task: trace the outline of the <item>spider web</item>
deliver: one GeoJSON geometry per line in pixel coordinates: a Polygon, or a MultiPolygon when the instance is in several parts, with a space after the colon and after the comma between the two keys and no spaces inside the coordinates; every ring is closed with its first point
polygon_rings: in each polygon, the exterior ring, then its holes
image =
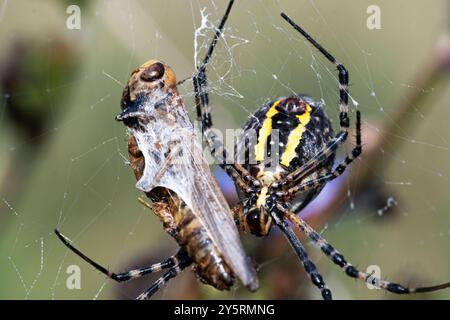
{"type": "MultiPolygon", "coordinates": [[[[277,1],[247,1],[236,2],[207,70],[213,122],[221,131],[240,128],[249,116],[266,102],[278,97],[305,92],[322,103],[336,131],[338,127],[338,84],[336,69],[278,16],[281,11],[288,14],[349,69],[351,85],[350,113],[352,134],[356,108],[362,112],[364,151],[375,145],[369,158],[357,161],[343,177],[329,184],[302,213],[346,258],[364,271],[368,265],[380,265],[381,277],[408,285],[430,285],[450,280],[448,252],[450,244],[450,201],[447,196],[450,185],[450,135],[446,103],[450,97],[447,81],[424,85],[415,81],[426,74],[427,66],[435,60],[432,49],[443,28],[445,1],[439,1],[432,7],[420,3],[380,1],[277,1]],[[382,30],[369,30],[366,26],[367,8],[371,3],[381,7],[382,30]],[[396,114],[416,92],[426,97],[408,106],[400,118],[396,114]],[[381,137],[387,140],[382,146],[375,144],[381,137]],[[338,190],[344,193],[336,199],[338,190]]],[[[2,157],[0,161],[2,183],[12,189],[17,181],[7,179],[10,159],[42,141],[43,147],[38,154],[29,153],[33,168],[16,194],[1,194],[0,299],[87,299],[132,298],[151,284],[155,276],[118,285],[107,279],[66,249],[53,235],[56,226],[91,258],[115,271],[123,271],[156,262],[176,252],[176,244],[163,230],[157,218],[136,201],[141,194],[135,187],[136,182],[127,163],[126,131],[123,125],[114,121],[123,88],[131,71],[146,60],[156,57],[171,65],[180,80],[190,77],[202,59],[225,9],[225,1],[90,1],[81,3],[82,30],[69,30],[65,28],[66,5],[46,0],[33,5],[28,2],[0,0],[0,39],[7,44],[0,52],[0,59],[6,58],[14,40],[33,36],[44,53],[42,74],[49,74],[51,62],[57,57],[51,44],[58,38],[63,39],[79,52],[76,77],[47,83],[37,94],[44,96],[48,118],[54,119],[42,130],[28,139],[18,135],[9,121],[6,111],[12,97],[27,97],[36,93],[34,88],[18,92],[1,92],[0,115],[2,157]],[[72,264],[81,268],[81,289],[67,289],[67,268],[72,264]]],[[[244,235],[243,240],[248,251],[260,264],[261,289],[253,295],[237,284],[229,293],[199,285],[189,269],[168,284],[157,297],[244,298],[279,297],[281,289],[298,298],[319,298],[317,291],[302,275],[301,266],[276,231],[267,240],[244,235]],[[293,289],[284,283],[290,279],[296,285],[293,289]]],[[[394,298],[347,278],[304,238],[309,253],[337,298],[394,298]]],[[[195,117],[192,82],[187,80],[179,88],[192,121],[195,117]]],[[[230,183],[222,172],[216,171],[218,179],[230,201],[236,201],[230,183]]],[[[339,153],[338,160],[352,147],[352,138],[339,153]]],[[[439,292],[430,297],[450,299],[450,292],[439,292]]]]}

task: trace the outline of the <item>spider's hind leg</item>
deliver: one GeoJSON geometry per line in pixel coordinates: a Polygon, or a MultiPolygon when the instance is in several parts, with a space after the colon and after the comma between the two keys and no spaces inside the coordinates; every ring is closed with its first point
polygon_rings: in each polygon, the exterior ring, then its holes
{"type": "Polygon", "coordinates": [[[131,270],[126,272],[116,273],[110,271],[87,256],[71,244],[68,238],[63,235],[57,230],[55,230],[55,233],[59,239],[63,242],[63,244],[80,257],[92,266],[107,276],[111,279],[120,282],[124,282],[138,278],[148,274],[158,272],[164,269],[171,269],[181,264],[182,263],[186,264],[187,262],[191,263],[184,248],[180,248],[180,249],[176,254],[161,262],[149,266],[131,270]]]}
{"type": "Polygon", "coordinates": [[[186,251],[179,256],[178,263],[172,267],[161,277],[154,282],[152,286],[143,293],[139,295],[136,299],[139,300],[143,300],[148,299],[161,289],[170,279],[174,278],[178,275],[187,267],[192,264],[192,262],[188,255],[186,251]]]}
{"type": "Polygon", "coordinates": [[[342,254],[331,246],[327,241],[301,218],[293,213],[292,212],[284,211],[285,216],[292,222],[299,227],[301,231],[307,235],[314,243],[320,247],[322,251],[330,260],[341,268],[345,273],[349,277],[364,281],[390,292],[397,294],[407,294],[436,291],[441,289],[450,288],[450,282],[428,287],[409,288],[404,286],[374,277],[372,274],[360,271],[346,260],[342,254]]]}
{"type": "Polygon", "coordinates": [[[290,244],[295,251],[311,281],[321,292],[322,298],[325,300],[332,300],[332,294],[330,290],[325,283],[322,276],[317,269],[315,265],[310,259],[304,247],[300,241],[286,221],[282,218],[277,216],[277,213],[274,213],[273,216],[275,220],[277,225],[284,234],[288,240],[290,244]]]}

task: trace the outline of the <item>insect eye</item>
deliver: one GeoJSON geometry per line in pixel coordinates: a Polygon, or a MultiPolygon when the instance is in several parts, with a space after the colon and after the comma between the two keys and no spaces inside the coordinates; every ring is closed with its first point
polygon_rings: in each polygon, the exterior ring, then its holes
{"type": "Polygon", "coordinates": [[[147,81],[149,82],[161,79],[164,75],[165,71],[164,65],[160,62],[156,62],[144,70],[140,76],[140,77],[143,81],[147,81]]]}

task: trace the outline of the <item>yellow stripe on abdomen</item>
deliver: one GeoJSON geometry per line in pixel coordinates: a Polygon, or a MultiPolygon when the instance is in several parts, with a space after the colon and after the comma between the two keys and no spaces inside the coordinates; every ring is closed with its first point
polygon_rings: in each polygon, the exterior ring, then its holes
{"type": "Polygon", "coordinates": [[[302,115],[296,116],[300,123],[299,123],[295,129],[293,129],[289,135],[285,150],[284,151],[281,158],[281,165],[289,166],[291,161],[296,157],[296,149],[300,142],[303,134],[306,129],[306,126],[309,122],[311,118],[311,111],[312,111],[311,107],[308,103],[306,106],[306,111],[302,115]]]}
{"type": "Polygon", "coordinates": [[[278,112],[275,107],[282,101],[278,100],[278,101],[274,102],[271,107],[266,114],[266,118],[263,123],[259,131],[258,138],[258,142],[255,148],[255,161],[263,161],[265,156],[265,147],[269,136],[272,130],[272,119],[278,112]]]}

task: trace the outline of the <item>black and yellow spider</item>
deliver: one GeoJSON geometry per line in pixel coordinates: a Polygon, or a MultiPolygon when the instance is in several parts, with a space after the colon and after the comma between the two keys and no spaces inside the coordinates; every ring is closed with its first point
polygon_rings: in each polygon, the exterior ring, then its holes
{"type": "Polygon", "coordinates": [[[295,251],[314,285],[319,288],[324,299],[331,299],[332,295],[314,264],[309,258],[306,250],[293,231],[288,221],[296,226],[319,247],[336,264],[350,277],[374,283],[384,290],[398,294],[433,291],[450,287],[450,283],[420,288],[408,288],[398,284],[378,279],[373,279],[372,275],[361,271],[344,259],[343,255],[332,246],[297,214],[310,203],[328,182],[343,174],[346,169],[362,152],[360,111],[356,111],[356,145],[340,164],[334,165],[336,150],[347,140],[350,123],[348,112],[348,90],[349,76],[347,68],[285,14],[281,12],[281,17],[307,39],[330,62],[337,67],[339,82],[339,117],[340,131],[334,135],[331,124],[320,103],[305,95],[299,94],[278,98],[268,103],[251,115],[243,128],[243,135],[236,145],[236,154],[245,156],[229,164],[229,154],[213,128],[209,105],[206,69],[217,41],[220,36],[233,2],[230,1],[228,9],[219,26],[205,58],[194,79],[194,85],[198,120],[202,121],[203,131],[211,152],[220,166],[232,177],[239,191],[241,204],[234,208],[235,219],[240,228],[257,236],[266,236],[274,224],[282,231],[295,251]]]}

